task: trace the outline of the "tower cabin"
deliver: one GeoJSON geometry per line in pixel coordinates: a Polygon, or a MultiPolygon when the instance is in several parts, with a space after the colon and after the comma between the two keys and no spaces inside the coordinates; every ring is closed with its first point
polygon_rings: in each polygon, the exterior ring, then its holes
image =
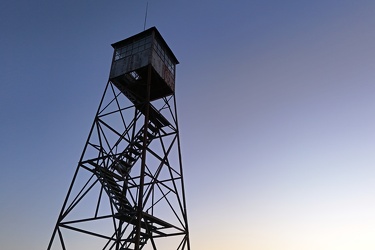
{"type": "Polygon", "coordinates": [[[175,81],[176,65],[179,63],[175,56],[156,28],[153,27],[138,34],[113,44],[114,52],[110,74],[110,81],[136,105],[144,102],[151,101],[173,94],[175,89],[175,81]],[[147,84],[150,83],[149,101],[148,98],[147,84]]]}

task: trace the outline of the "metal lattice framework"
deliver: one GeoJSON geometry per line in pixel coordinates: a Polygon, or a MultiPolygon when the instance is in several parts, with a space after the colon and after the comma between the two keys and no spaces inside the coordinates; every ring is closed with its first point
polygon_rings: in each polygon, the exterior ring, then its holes
{"type": "Polygon", "coordinates": [[[142,76],[143,80],[138,82],[146,94],[144,99],[134,98],[131,92],[121,88],[110,79],[107,84],[82,154],[47,250],[58,249],[97,249],[110,250],[141,249],[190,250],[189,241],[179,136],[175,95],[173,93],[154,100],[150,100],[150,94],[152,83],[153,68],[150,64],[142,72],[138,70],[137,80],[142,76]]]}

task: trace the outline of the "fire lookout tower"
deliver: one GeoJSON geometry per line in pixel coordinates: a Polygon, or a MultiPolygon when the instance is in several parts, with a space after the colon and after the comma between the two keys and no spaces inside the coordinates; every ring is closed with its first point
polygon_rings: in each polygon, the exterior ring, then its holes
{"type": "Polygon", "coordinates": [[[114,52],[110,75],[90,132],[48,246],[48,250],[61,249],[146,250],[152,249],[175,250],[190,250],[187,217],[175,96],[175,77],[178,61],[156,28],[153,27],[138,34],[113,44],[114,52]]]}

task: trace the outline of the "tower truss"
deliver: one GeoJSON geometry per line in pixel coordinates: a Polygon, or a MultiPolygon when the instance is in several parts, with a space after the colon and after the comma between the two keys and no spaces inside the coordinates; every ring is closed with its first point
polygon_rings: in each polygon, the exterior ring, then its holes
{"type": "Polygon", "coordinates": [[[112,45],[115,49],[109,78],[91,129],[48,246],[48,250],[83,249],[124,250],[154,249],[173,250],[190,250],[186,206],[176,105],[174,90],[175,65],[179,63],[155,27],[112,45]]]}

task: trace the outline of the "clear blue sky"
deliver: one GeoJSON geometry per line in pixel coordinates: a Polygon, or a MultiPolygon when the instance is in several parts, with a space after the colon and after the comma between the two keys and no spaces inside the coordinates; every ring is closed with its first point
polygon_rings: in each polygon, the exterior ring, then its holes
{"type": "MultiPolygon", "coordinates": [[[[375,1],[353,0],[282,1],[276,0],[230,1],[150,1],[146,27],[156,26],[178,58],[176,90],[181,136],[192,250],[250,250],[375,250],[375,19],[375,1]]],[[[111,44],[142,31],[146,1],[41,1],[18,0],[0,2],[0,147],[1,170],[0,181],[0,246],[6,250],[46,249],[52,231],[85,142],[108,77],[112,54],[111,44]]]]}

